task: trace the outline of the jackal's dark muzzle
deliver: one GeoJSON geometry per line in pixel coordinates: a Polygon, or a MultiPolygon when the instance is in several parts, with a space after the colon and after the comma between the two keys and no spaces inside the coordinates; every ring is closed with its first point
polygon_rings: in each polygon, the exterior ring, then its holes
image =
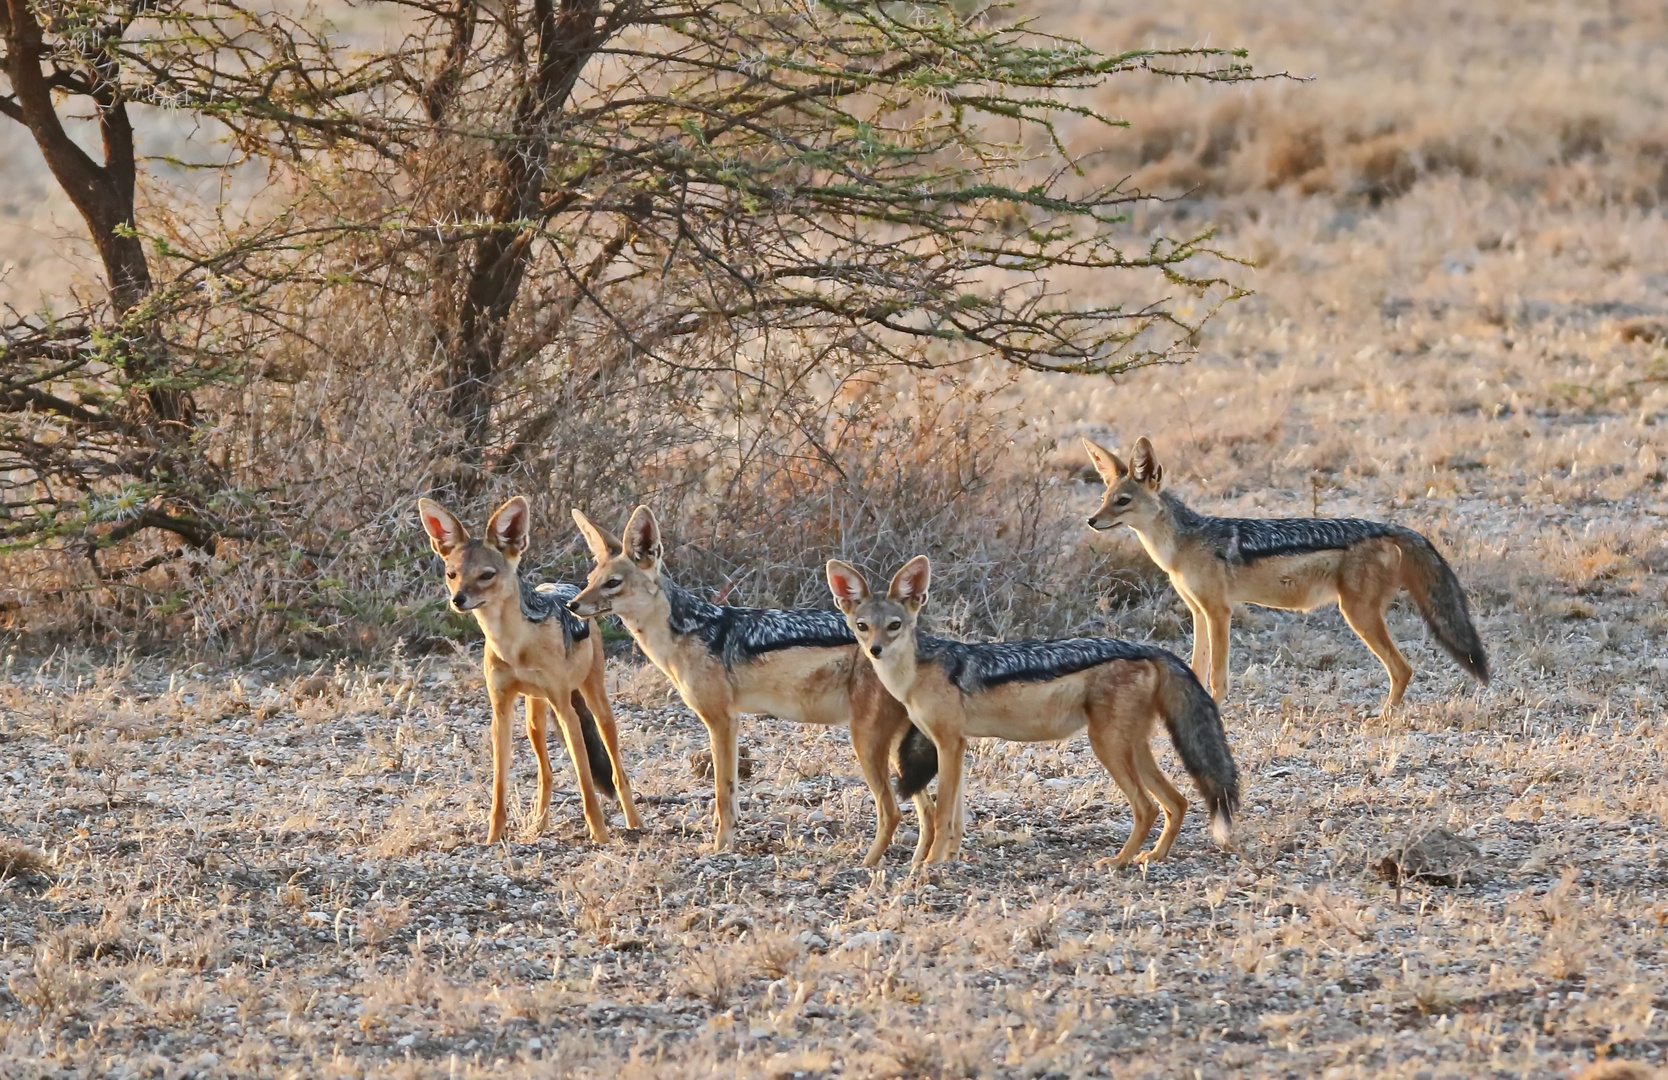
{"type": "Polygon", "coordinates": [[[882,653],[882,647],[879,645],[872,645],[869,650],[871,656],[877,658],[881,657],[882,653]]]}

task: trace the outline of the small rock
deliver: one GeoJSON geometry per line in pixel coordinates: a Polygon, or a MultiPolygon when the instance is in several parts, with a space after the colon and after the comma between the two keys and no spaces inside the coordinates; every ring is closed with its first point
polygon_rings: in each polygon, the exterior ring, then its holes
{"type": "Polygon", "coordinates": [[[828,947],[828,941],[821,935],[813,931],[803,931],[798,936],[799,943],[814,951],[825,951],[828,947]]]}
{"type": "Polygon", "coordinates": [[[893,932],[889,930],[859,932],[841,942],[841,951],[856,951],[864,948],[891,945],[895,938],[893,932]]]}
{"type": "Polygon", "coordinates": [[[407,1034],[396,1041],[396,1046],[402,1048],[408,1048],[414,1045],[416,1041],[416,1034],[407,1034]]]}
{"type": "Polygon", "coordinates": [[[1437,828],[1407,842],[1385,854],[1373,864],[1373,868],[1384,880],[1397,884],[1412,880],[1447,886],[1457,885],[1465,877],[1478,878],[1482,867],[1482,856],[1478,846],[1445,828],[1437,828]]]}
{"type": "MultiPolygon", "coordinates": [[[[693,776],[702,779],[710,779],[714,776],[711,748],[698,750],[689,755],[689,763],[693,776]]],[[[753,775],[755,762],[750,746],[742,745],[738,752],[737,772],[740,779],[748,779],[753,775]]]]}

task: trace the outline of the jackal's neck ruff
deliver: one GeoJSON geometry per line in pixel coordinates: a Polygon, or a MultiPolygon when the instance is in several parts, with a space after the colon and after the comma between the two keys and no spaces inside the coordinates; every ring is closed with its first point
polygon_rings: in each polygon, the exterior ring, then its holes
{"type": "Polygon", "coordinates": [[[658,569],[645,573],[635,586],[641,591],[627,604],[616,603],[608,610],[617,617],[651,663],[665,671],[675,670],[677,635],[671,624],[671,604],[666,581],[658,569]]]}
{"type": "Polygon", "coordinates": [[[1157,493],[1151,512],[1132,518],[1127,522],[1153,561],[1168,573],[1176,568],[1180,550],[1185,537],[1205,520],[1168,490],[1157,493]]]}

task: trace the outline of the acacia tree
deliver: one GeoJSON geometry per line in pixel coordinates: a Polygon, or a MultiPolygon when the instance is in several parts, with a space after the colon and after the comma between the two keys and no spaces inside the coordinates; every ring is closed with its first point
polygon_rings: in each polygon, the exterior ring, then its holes
{"type": "MultiPolygon", "coordinates": [[[[264,245],[259,235],[187,253],[168,244],[169,216],[141,222],[136,201],[145,175],[134,111],[187,108],[209,124],[227,92],[247,94],[262,80],[336,69],[326,44],[278,16],[261,19],[234,7],[167,0],[3,0],[0,4],[0,118],[26,127],[52,175],[81,216],[100,259],[105,295],[58,312],[8,312],[0,321],[0,550],[74,537],[97,567],[96,552],[142,532],[158,530],[201,550],[228,532],[226,475],[197,446],[197,435],[218,418],[200,412],[194,391],[228,381],[274,328],[261,299],[275,283],[249,271],[264,245]],[[74,127],[89,120],[100,144],[96,154],[83,149],[74,127]]],[[[351,96],[362,87],[315,86],[310,97],[351,96]]],[[[117,572],[130,574],[156,564],[154,560],[117,572]]],[[[279,108],[268,98],[257,109],[279,108]]]]}
{"type": "MultiPolygon", "coordinates": [[[[377,242],[348,244],[355,281],[376,280],[400,303],[427,295],[447,416],[453,419],[459,459],[485,468],[522,468],[550,413],[527,387],[582,386],[611,364],[722,377],[735,389],[762,381],[763,354],[787,350],[803,360],[775,379],[779,386],[859,363],[924,363],[989,355],[1029,368],[1110,374],[1182,353],[1215,303],[1238,293],[1220,277],[1208,234],[1142,241],[1123,227],[1136,191],[1088,183],[1063,145],[1062,124],[1116,128],[1081,101],[1107,79],[1138,73],[1229,82],[1253,77],[1238,55],[1212,49],[1144,50],[1105,56],[1078,42],[1040,34],[1003,7],[971,11],[960,1],[901,4],[838,0],[537,0],[494,6],[474,0],[419,0],[427,19],[388,61],[386,89],[358,113],[319,114],[330,137],[366,148],[351,161],[386,198],[355,225],[377,242]],[[1070,271],[1118,272],[1131,278],[1127,303],[1081,303],[1051,285],[1051,276],[1070,271]],[[1182,290],[1213,294],[1192,319],[1167,300],[1182,290]],[[1142,276],[1169,287],[1142,292],[1142,276]]],[[[270,148],[293,145],[294,126],[253,116],[239,130],[270,148]]]]}
{"type": "Polygon", "coordinates": [[[193,448],[216,420],[192,392],[227,379],[275,339],[334,317],[333,290],[370,290],[402,310],[421,305],[462,482],[529,465],[558,410],[622,372],[667,379],[701,407],[769,410],[817,379],[838,381],[873,364],[928,365],[991,356],[1026,368],[1107,374],[1184,354],[1203,317],[1238,291],[1220,277],[1207,234],[1160,240],[1132,237],[1123,217],[1139,192],[1088,182],[1064,147],[1063,126],[1117,127],[1082,102],[1105,80],[1139,73],[1227,82],[1253,77],[1238,55],[1204,48],[1108,54],[1036,31],[1006,8],[969,9],[962,0],[880,4],[853,0],[401,0],[413,33],[395,48],[365,54],[273,12],[222,0],[5,0],[2,114],[26,125],[84,217],[104,260],[110,303],[57,319],[13,319],[1,348],[0,472],[6,476],[5,535],[20,542],[79,531],[103,545],[155,526],[205,545],[232,527],[223,510],[238,485],[193,448]],[[223,129],[234,147],[308,182],[237,235],[192,246],[161,222],[137,221],[133,103],[194,111],[223,129]],[[1087,271],[1130,279],[1118,303],[1084,303],[1051,283],[1055,275],[1087,271]],[[70,97],[90,102],[105,142],[102,162],[78,150],[60,120],[70,97]],[[1170,301],[1182,290],[1212,297],[1192,318],[1170,301]]]}

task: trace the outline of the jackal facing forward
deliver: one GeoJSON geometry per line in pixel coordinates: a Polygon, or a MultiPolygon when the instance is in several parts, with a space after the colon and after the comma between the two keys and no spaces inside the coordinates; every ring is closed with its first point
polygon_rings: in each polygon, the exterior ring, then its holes
{"type": "Polygon", "coordinates": [[[484,671],[492,712],[493,786],[487,843],[500,839],[507,824],[507,789],[512,750],[511,729],[515,698],[525,697],[526,729],[539,765],[536,821],[541,828],[551,796],[553,774],[546,747],[549,714],[554,707],[575,772],[590,833],[595,842],[605,842],[609,834],[596,792],[617,798],[629,829],[641,828],[621,754],[614,719],[605,691],[603,643],[593,621],[573,617],[565,606],[579,590],[571,585],[533,586],[518,579],[517,568],[528,541],[531,508],[521,495],[506,502],[489,520],[484,539],[472,539],[456,517],[428,498],[419,501],[419,513],[434,550],[443,558],[450,603],[455,610],[474,614],[485,635],[484,671]]]}
{"type": "Polygon", "coordinates": [[[1216,841],[1227,845],[1239,796],[1238,776],[1214,701],[1180,659],[1157,647],[1103,638],[965,644],[917,632],[917,617],[927,598],[931,570],[926,556],[916,556],[895,574],[885,597],[874,596],[861,572],[837,559],[826,564],[829,586],[863,653],[886,689],[906,706],[910,722],[927,733],[937,747],[940,776],[933,844],[926,861],[943,862],[956,858],[964,829],[962,782],[967,738],[990,737],[1026,742],[1062,740],[1087,727],[1091,748],[1130,801],[1133,812],[1132,834],[1113,861],[1116,866],[1164,859],[1179,832],[1188,803],[1156,765],[1149,743],[1154,724],[1162,720],[1183,763],[1205,797],[1216,841]],[[1136,855],[1157,816],[1153,798],[1163,807],[1165,827],[1151,851],[1136,855]]]}

